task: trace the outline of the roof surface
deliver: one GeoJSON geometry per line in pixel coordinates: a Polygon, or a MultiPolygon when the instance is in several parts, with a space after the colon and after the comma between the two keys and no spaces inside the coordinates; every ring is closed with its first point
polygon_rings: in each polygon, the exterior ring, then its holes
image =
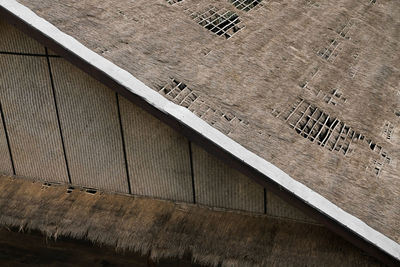
{"type": "Polygon", "coordinates": [[[98,244],[111,246],[123,251],[139,252],[143,255],[148,255],[155,260],[171,257],[181,258],[186,254],[192,255],[194,261],[215,267],[220,263],[224,266],[280,266],[284,265],[319,266],[382,266],[378,262],[355,247],[321,226],[281,220],[276,218],[212,209],[191,204],[178,204],[168,201],[111,194],[80,188],[71,189],[67,186],[37,182],[30,180],[0,176],[0,225],[14,227],[23,230],[38,230],[50,237],[69,237],[88,240],[98,244]]]}
{"type": "Polygon", "coordinates": [[[397,242],[400,243],[400,214],[399,143],[398,130],[400,110],[399,72],[400,58],[398,54],[400,5],[394,1],[267,1],[263,1],[252,8],[233,4],[228,1],[148,1],[69,1],[19,1],[64,32],[132,74],[150,87],[174,102],[184,106],[249,150],[271,163],[341,208],[397,242]]]}

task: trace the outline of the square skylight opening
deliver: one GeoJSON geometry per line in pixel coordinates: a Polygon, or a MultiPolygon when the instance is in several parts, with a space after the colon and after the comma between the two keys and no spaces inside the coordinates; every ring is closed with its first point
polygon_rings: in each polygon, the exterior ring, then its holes
{"type": "Polygon", "coordinates": [[[249,11],[259,5],[262,1],[263,0],[230,0],[228,1],[234,5],[234,6],[240,10],[247,11],[245,12],[249,11]]]}
{"type": "Polygon", "coordinates": [[[195,12],[191,14],[191,18],[195,20],[199,24],[208,30],[219,36],[224,36],[227,40],[244,27],[239,25],[241,21],[240,20],[238,15],[234,12],[224,9],[219,9],[215,7],[211,6],[204,12],[200,13],[195,12]]]}
{"type": "Polygon", "coordinates": [[[166,0],[168,4],[169,3],[171,5],[173,5],[177,3],[184,1],[182,0],[166,0]]]}

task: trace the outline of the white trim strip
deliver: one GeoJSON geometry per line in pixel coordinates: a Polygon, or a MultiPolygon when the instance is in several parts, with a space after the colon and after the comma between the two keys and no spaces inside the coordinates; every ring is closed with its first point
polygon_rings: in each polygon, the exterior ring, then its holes
{"type": "Polygon", "coordinates": [[[188,127],[199,133],[247,164],[251,166],[309,204],[316,209],[337,221],[398,260],[400,260],[400,245],[386,236],[375,230],[359,219],[343,210],[309,188],[294,179],[274,165],[253,153],[214,128],[185,108],[175,104],[165,98],[157,92],[151,89],[137,79],[129,73],[86,47],[72,37],[62,32],[53,25],[35,14],[34,12],[14,0],[0,0],[0,5],[7,10],[48,37],[56,42],[66,49],[72,52],[85,61],[105,73],[134,94],[138,95],[150,104],[163,112],[169,114],[188,127]]]}

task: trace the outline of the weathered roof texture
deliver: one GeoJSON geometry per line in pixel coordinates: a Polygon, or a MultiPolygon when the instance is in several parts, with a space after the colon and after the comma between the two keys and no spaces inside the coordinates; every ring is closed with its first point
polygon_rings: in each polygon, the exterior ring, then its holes
{"type": "Polygon", "coordinates": [[[88,240],[101,245],[108,245],[117,249],[138,252],[144,255],[149,254],[155,260],[168,257],[182,257],[189,253],[195,262],[215,266],[220,263],[224,266],[380,266],[380,264],[357,248],[321,226],[281,220],[275,218],[213,209],[190,204],[177,204],[173,202],[98,192],[80,188],[71,189],[66,186],[50,184],[19,178],[0,176],[0,224],[12,227],[17,227],[23,230],[38,230],[50,237],[69,237],[88,240]]]}
{"type": "MultiPolygon", "coordinates": [[[[400,117],[400,56],[399,51],[400,31],[400,6],[397,0],[376,1],[372,0],[306,1],[274,0],[255,1],[252,5],[244,6],[237,3],[246,1],[221,1],[198,0],[170,1],[162,0],[106,1],[17,0],[37,14],[100,55],[127,71],[170,100],[188,109],[250,151],[273,164],[295,179],[396,242],[400,243],[400,148],[400,139],[398,133],[400,117]]],[[[393,254],[399,255],[398,247],[390,244],[393,254]]],[[[359,234],[365,238],[366,231],[359,234]]]]}
{"type": "Polygon", "coordinates": [[[185,84],[187,91],[176,90],[167,97],[184,105],[242,145],[274,164],[294,178],[396,241],[400,243],[400,156],[398,128],[400,117],[400,57],[399,52],[400,6],[398,1],[343,0],[339,1],[263,1],[248,11],[238,9],[228,1],[187,0],[174,4],[161,0],[116,1],[108,0],[64,1],[18,0],[66,33],[76,38],[85,45],[129,72],[163,95],[174,88],[172,79],[185,84]],[[200,26],[205,16],[217,16],[213,12],[221,14],[228,10],[238,15],[240,22],[233,27],[222,25],[232,32],[230,37],[200,26]]]}

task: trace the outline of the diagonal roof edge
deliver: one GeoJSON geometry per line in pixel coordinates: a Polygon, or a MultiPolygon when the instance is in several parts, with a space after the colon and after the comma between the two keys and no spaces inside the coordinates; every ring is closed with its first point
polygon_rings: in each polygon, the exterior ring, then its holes
{"type": "Polygon", "coordinates": [[[400,263],[400,245],[394,241],[369,226],[359,219],[343,210],[319,194],[292,178],[277,167],[248,150],[211,126],[188,110],[171,102],[141,82],[132,75],[88,48],[72,37],[58,30],[55,26],[38,16],[28,8],[13,0],[0,0],[0,14],[5,17],[13,24],[26,33],[52,49],[92,76],[165,122],[195,142],[200,144],[209,152],[217,156],[230,165],[269,189],[319,221],[326,225],[326,227],[390,265],[394,265],[400,263]]]}

